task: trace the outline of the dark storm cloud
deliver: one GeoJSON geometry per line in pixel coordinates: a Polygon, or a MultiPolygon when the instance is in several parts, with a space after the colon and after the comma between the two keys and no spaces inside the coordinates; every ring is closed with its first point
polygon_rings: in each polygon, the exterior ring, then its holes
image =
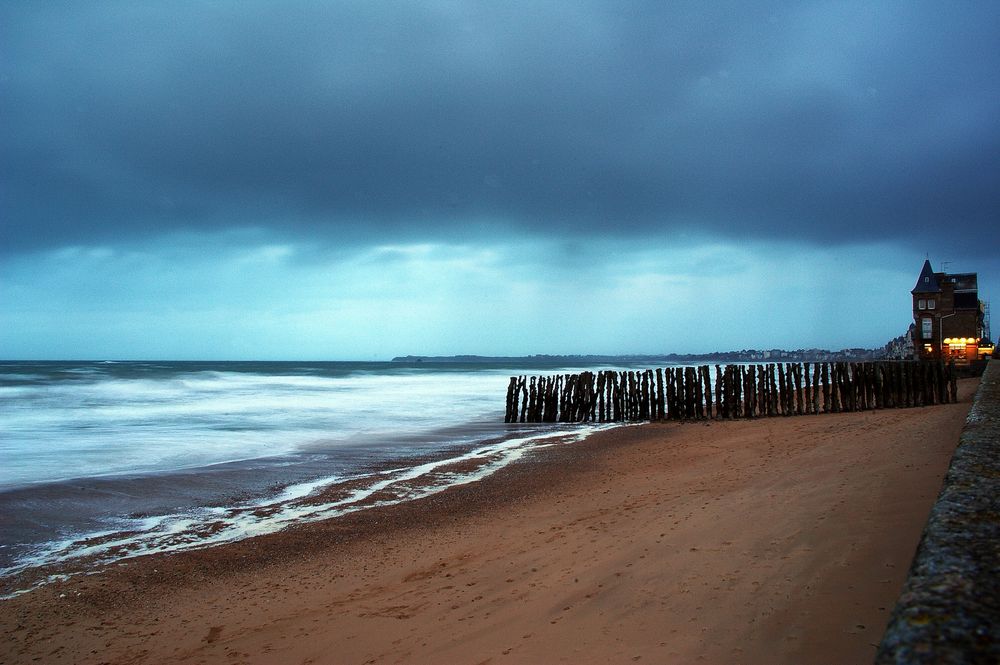
{"type": "Polygon", "coordinates": [[[1000,209],[1000,83],[1000,10],[995,3],[804,3],[364,2],[335,3],[9,2],[0,11],[1,212],[4,247],[16,249],[129,239],[169,230],[257,227],[339,243],[374,237],[444,237],[473,234],[484,223],[495,233],[531,232],[555,236],[646,235],[673,229],[822,242],[896,239],[902,233],[924,243],[946,225],[993,225],[1000,209]]]}

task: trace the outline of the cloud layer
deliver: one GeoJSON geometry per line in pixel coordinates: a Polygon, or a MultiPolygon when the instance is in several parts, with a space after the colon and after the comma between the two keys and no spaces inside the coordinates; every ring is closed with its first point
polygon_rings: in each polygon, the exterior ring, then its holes
{"type": "Polygon", "coordinates": [[[685,233],[830,243],[901,240],[924,250],[945,225],[994,225],[1000,208],[1000,83],[1000,10],[995,3],[489,2],[300,2],[178,2],[6,3],[0,11],[0,53],[3,244],[4,251],[139,239],[164,232],[254,228],[329,245],[472,240],[483,237],[616,238],[685,233]]]}
{"type": "Polygon", "coordinates": [[[755,347],[876,346],[903,332],[911,319],[908,293],[927,251],[937,269],[979,271],[982,297],[1000,290],[995,228],[1000,212],[1000,5],[994,2],[690,2],[371,0],[266,2],[262,0],[52,2],[0,3],[0,320],[0,356],[49,358],[388,358],[398,354],[657,353],[755,347]]]}

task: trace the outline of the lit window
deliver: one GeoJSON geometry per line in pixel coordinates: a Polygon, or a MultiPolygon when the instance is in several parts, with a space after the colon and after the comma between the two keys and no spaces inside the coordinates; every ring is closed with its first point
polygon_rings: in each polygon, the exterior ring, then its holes
{"type": "Polygon", "coordinates": [[[919,299],[918,302],[918,309],[921,310],[925,310],[926,308],[926,300],[924,299],[919,299]]]}
{"type": "Polygon", "coordinates": [[[929,299],[927,302],[927,308],[931,310],[935,309],[936,303],[937,302],[933,299],[929,299]]]}

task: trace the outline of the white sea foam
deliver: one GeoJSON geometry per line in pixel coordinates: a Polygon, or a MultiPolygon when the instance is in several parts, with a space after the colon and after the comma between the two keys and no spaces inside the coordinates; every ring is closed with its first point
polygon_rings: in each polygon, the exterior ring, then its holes
{"type": "Polygon", "coordinates": [[[281,375],[219,371],[192,372],[151,379],[111,377],[81,371],[91,379],[0,386],[0,450],[6,462],[0,469],[0,487],[115,474],[161,472],[260,457],[284,455],[302,449],[346,445],[390,445],[394,440],[478,421],[499,421],[508,372],[500,370],[438,373],[360,373],[343,376],[281,375]]]}
{"type": "Polygon", "coordinates": [[[571,427],[497,441],[458,455],[354,478],[332,476],[286,487],[276,496],[249,501],[230,507],[207,507],[166,515],[119,520],[113,528],[45,544],[19,559],[12,567],[0,570],[0,578],[42,565],[63,564],[77,560],[105,563],[155,553],[167,553],[201,548],[277,532],[291,525],[327,519],[366,509],[425,497],[452,487],[479,481],[520,458],[532,448],[575,442],[612,425],[592,425],[571,427]],[[322,490],[334,488],[339,484],[344,484],[344,495],[324,501],[316,500],[322,490]]]}

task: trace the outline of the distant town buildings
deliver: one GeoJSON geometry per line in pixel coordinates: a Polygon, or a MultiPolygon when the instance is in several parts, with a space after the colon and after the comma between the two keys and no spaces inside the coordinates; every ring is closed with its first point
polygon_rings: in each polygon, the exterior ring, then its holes
{"type": "Polygon", "coordinates": [[[921,359],[939,359],[964,364],[992,354],[994,349],[990,339],[988,327],[987,305],[978,298],[978,273],[956,273],[934,272],[929,260],[925,260],[916,284],[911,292],[914,323],[913,342],[917,357],[921,359]]]}

